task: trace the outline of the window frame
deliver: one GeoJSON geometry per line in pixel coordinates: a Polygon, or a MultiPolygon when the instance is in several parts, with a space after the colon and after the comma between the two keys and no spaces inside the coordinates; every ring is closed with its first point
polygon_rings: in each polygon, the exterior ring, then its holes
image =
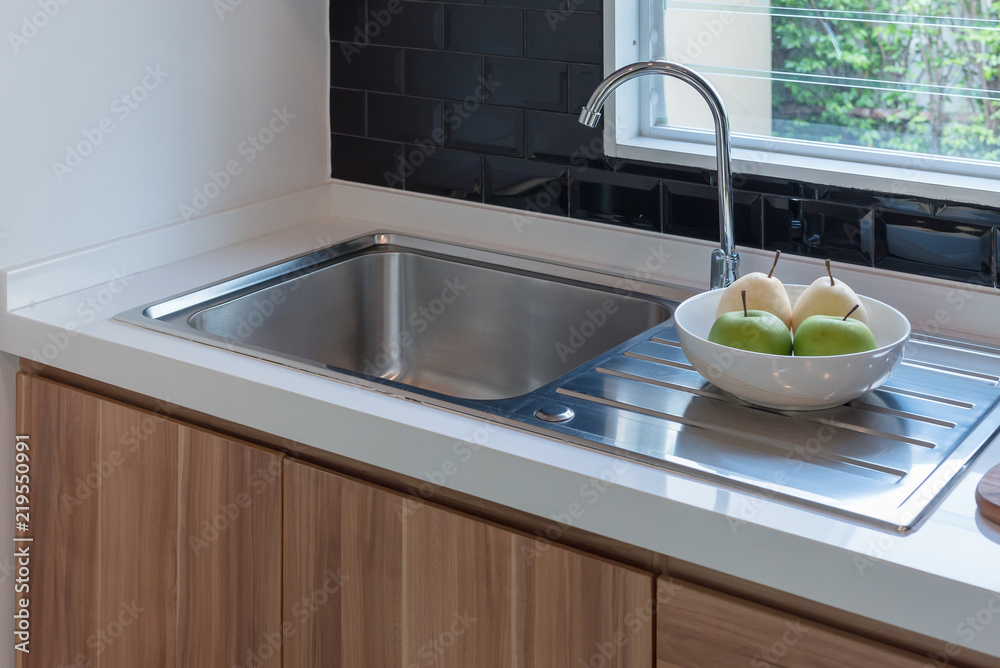
{"type": "MultiPolygon", "coordinates": [[[[836,157],[822,154],[822,144],[781,138],[741,139],[737,137],[732,148],[732,169],[734,174],[792,180],[824,186],[862,190],[893,198],[917,197],[945,200],[983,206],[1000,207],[1000,164],[980,168],[978,164],[952,158],[839,146],[836,157]],[[805,147],[804,152],[789,152],[788,148],[795,145],[805,147]],[[951,162],[955,171],[940,171],[951,162]],[[886,154],[887,160],[879,163],[880,152],[886,154]]],[[[655,91],[663,95],[662,77],[646,76],[618,87],[603,109],[605,153],[610,157],[715,170],[715,145],[713,131],[652,129],[650,103],[642,104],[655,91]]],[[[650,37],[651,17],[664,0],[604,0],[604,75],[634,62],[664,57],[656,52],[657,40],[650,37]]]]}

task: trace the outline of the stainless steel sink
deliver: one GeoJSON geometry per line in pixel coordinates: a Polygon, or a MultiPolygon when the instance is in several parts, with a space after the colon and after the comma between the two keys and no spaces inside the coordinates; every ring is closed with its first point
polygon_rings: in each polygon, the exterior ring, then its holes
{"type": "Polygon", "coordinates": [[[241,351],[319,372],[333,371],[458,399],[491,400],[523,396],[670,317],[666,299],[614,289],[607,276],[400,235],[377,234],[318,251],[217,284],[123,316],[140,324],[153,324],[212,343],[225,343],[241,351]]]}
{"type": "MultiPolygon", "coordinates": [[[[920,335],[911,337],[901,366],[885,386],[846,405],[827,410],[797,413],[756,408],[712,386],[691,368],[677,342],[671,311],[686,294],[680,290],[537,260],[386,233],[375,234],[326,248],[121,314],[119,320],[494,421],[747,492],[893,531],[912,530],[1000,430],[1000,350],[986,346],[920,335]]],[[[722,506],[720,510],[741,516],[749,509],[722,506]]]]}

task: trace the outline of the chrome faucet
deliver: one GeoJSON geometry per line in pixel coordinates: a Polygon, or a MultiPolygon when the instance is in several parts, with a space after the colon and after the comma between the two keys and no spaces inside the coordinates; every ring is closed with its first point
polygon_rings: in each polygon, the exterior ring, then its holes
{"type": "Polygon", "coordinates": [[[612,92],[623,83],[643,75],[660,74],[681,80],[695,88],[707,102],[713,115],[715,124],[718,191],[720,222],[720,247],[712,252],[710,284],[711,289],[726,287],[738,278],[739,256],[735,249],[731,176],[730,137],[728,116],[724,105],[717,91],[708,81],[688,67],[664,60],[633,63],[614,72],[600,83],[580,113],[579,122],[590,127],[596,127],[600,118],[600,111],[612,92]]]}

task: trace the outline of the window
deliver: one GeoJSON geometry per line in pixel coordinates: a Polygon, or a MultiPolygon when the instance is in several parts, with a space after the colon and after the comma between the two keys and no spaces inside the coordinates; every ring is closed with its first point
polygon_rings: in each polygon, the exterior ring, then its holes
{"type": "MultiPolygon", "coordinates": [[[[732,127],[734,171],[895,193],[1000,205],[1000,0],[613,0],[614,38],[606,48],[616,68],[638,60],[664,58],[690,66],[715,84],[728,107],[732,127]]],[[[711,115],[699,95],[685,84],[662,77],[645,77],[619,88],[606,130],[612,155],[710,168],[714,163],[711,115]]]]}

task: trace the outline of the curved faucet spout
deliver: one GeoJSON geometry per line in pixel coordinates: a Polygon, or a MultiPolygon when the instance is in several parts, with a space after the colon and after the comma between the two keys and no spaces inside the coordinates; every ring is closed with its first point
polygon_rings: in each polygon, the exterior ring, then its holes
{"type": "Polygon", "coordinates": [[[717,171],[720,224],[720,248],[712,252],[710,285],[712,289],[728,286],[738,277],[739,256],[735,249],[730,146],[730,132],[727,112],[720,96],[713,86],[703,77],[686,66],[667,61],[656,60],[634,63],[615,71],[600,83],[581,112],[578,121],[590,127],[596,127],[601,116],[600,111],[612,92],[623,83],[643,75],[659,74],[678,79],[694,87],[706,101],[712,113],[715,124],[717,171]]]}

